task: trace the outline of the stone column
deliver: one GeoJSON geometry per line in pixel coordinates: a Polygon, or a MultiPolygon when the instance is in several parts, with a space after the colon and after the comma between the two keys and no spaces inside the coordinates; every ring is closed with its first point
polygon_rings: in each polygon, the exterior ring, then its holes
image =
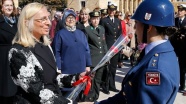
{"type": "Polygon", "coordinates": [[[130,0],[129,10],[132,14],[133,12],[133,0],[130,0]]]}
{"type": "Polygon", "coordinates": [[[129,5],[129,0],[125,0],[125,5],[124,9],[125,7],[124,12],[129,11],[129,10],[128,6],[129,7],[128,3],[129,5]]]}
{"type": "Polygon", "coordinates": [[[119,5],[119,11],[121,11],[123,13],[124,12],[123,7],[124,9],[123,5],[124,7],[124,2],[125,1],[121,0],[119,2],[120,7],[119,5]]]}
{"type": "Polygon", "coordinates": [[[132,11],[136,12],[135,11],[138,6],[138,0],[134,0],[134,5],[133,9],[135,10],[132,11]]]}

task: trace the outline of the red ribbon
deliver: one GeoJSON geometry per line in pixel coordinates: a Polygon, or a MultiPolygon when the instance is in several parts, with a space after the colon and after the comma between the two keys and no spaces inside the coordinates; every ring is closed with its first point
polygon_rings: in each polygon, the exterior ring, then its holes
{"type": "Polygon", "coordinates": [[[91,87],[91,77],[89,76],[85,76],[83,77],[77,81],[72,84],[72,86],[76,86],[80,84],[81,83],[87,82],[84,92],[84,95],[88,95],[89,91],[91,87]]]}
{"type": "Polygon", "coordinates": [[[117,47],[113,46],[110,48],[112,52],[112,49],[115,54],[119,52],[117,51],[119,51],[117,47]]]}

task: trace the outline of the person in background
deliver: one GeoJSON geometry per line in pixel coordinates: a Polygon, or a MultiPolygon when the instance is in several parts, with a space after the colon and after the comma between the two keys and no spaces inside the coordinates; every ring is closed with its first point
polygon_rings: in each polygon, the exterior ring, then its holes
{"type": "Polygon", "coordinates": [[[82,8],[80,11],[80,15],[79,24],[77,24],[77,29],[78,29],[84,32],[85,34],[85,27],[89,26],[89,17],[90,19],[89,15],[90,11],[88,8],[82,8]]]}
{"type": "Polygon", "coordinates": [[[47,10],[47,7],[44,5],[36,2],[28,4],[24,7],[20,15],[18,23],[18,31],[13,40],[13,45],[9,52],[9,59],[11,71],[11,75],[13,79],[15,84],[18,86],[18,90],[16,94],[16,97],[13,103],[16,104],[52,104],[72,104],[72,101],[63,97],[59,88],[59,84],[61,88],[62,87],[71,86],[72,83],[76,81],[80,78],[80,74],[67,75],[61,74],[58,75],[55,60],[50,44],[51,42],[49,38],[48,39],[50,24],[51,26],[50,14],[47,10]]]}
{"type": "Polygon", "coordinates": [[[16,15],[16,8],[15,8],[13,0],[2,0],[2,2],[0,4],[0,12],[1,10],[2,14],[0,14],[0,103],[3,104],[14,104],[12,103],[17,90],[17,87],[14,83],[10,75],[10,69],[8,59],[8,52],[11,46],[12,46],[12,42],[13,38],[15,35],[17,31],[17,20],[18,22],[16,15]]]}
{"type": "Polygon", "coordinates": [[[64,74],[73,75],[73,74],[82,73],[79,75],[84,76],[89,73],[90,69],[90,66],[93,64],[91,63],[90,50],[88,44],[87,39],[84,33],[78,29],[76,29],[76,15],[74,11],[70,10],[66,10],[64,13],[63,18],[63,26],[64,28],[57,32],[55,36],[53,41],[52,46],[56,60],[58,69],[64,74]]]}
{"type": "MultiPolygon", "coordinates": [[[[128,10],[125,14],[124,20],[126,24],[126,31],[127,35],[131,40],[128,45],[129,47],[135,50],[136,48],[136,40],[135,31],[134,27],[135,23],[133,19],[131,19],[132,13],[129,11],[128,10]]],[[[133,60],[133,56],[132,54],[130,58],[131,64],[132,67],[134,65],[133,60]]],[[[127,56],[124,58],[128,60],[128,57],[127,56]]]]}
{"type": "Polygon", "coordinates": [[[96,7],[96,9],[95,7],[93,11],[95,11],[100,12],[101,8],[100,7],[96,7]]]}
{"type": "MultiPolygon", "coordinates": [[[[117,6],[113,5],[115,4],[111,4],[109,5],[108,6],[108,15],[107,17],[100,20],[100,25],[102,25],[105,29],[105,35],[106,43],[109,50],[111,47],[117,39],[122,33],[121,21],[117,18],[114,17],[115,14],[117,9],[117,6]]],[[[109,85],[105,85],[105,87],[102,86],[103,90],[104,93],[109,94],[109,90],[112,91],[117,92],[120,90],[116,89],[115,82],[115,77],[118,61],[118,56],[120,55],[116,54],[115,56],[111,58],[109,66],[109,76],[108,81],[109,85]]]]}
{"type": "Polygon", "coordinates": [[[18,18],[20,14],[22,9],[20,8],[22,7],[17,7],[17,14],[16,14],[18,18]]]}
{"type": "MultiPolygon", "coordinates": [[[[134,66],[127,74],[123,80],[122,87],[121,91],[117,94],[107,99],[93,104],[173,104],[176,97],[179,86],[179,66],[176,55],[172,46],[169,40],[165,39],[165,35],[173,35],[165,33],[168,28],[175,25],[174,22],[174,8],[172,4],[169,0],[143,0],[136,10],[135,14],[131,18],[135,20],[135,25],[137,37],[139,43],[147,43],[146,47],[145,47],[140,55],[140,59],[137,65],[134,66]]],[[[92,104],[86,102],[84,104],[92,104]]]]}
{"type": "MultiPolygon", "coordinates": [[[[186,46],[185,42],[186,43],[185,35],[186,35],[185,33],[181,33],[177,35],[175,36],[177,37],[172,38],[172,40],[171,41],[174,48],[177,56],[178,58],[180,69],[180,84],[179,91],[182,92],[184,91],[185,87],[185,82],[186,66],[186,55],[184,49],[185,51],[186,46]]],[[[176,8],[178,8],[178,12],[177,16],[179,17],[175,18],[175,25],[180,31],[184,30],[185,32],[186,20],[186,6],[185,4],[181,4],[176,8]]]]}
{"type": "Polygon", "coordinates": [[[79,23],[79,15],[80,15],[79,11],[76,11],[76,22],[79,23]]]}
{"type": "MultiPolygon", "coordinates": [[[[91,70],[95,68],[98,63],[99,63],[106,53],[107,51],[107,47],[105,39],[105,31],[103,27],[104,26],[99,25],[100,17],[100,12],[98,11],[94,11],[89,13],[90,16],[90,20],[91,24],[85,28],[85,34],[86,34],[90,49],[91,59],[92,63],[91,70]]],[[[96,72],[93,80],[92,81],[91,91],[89,92],[88,96],[85,97],[85,101],[95,101],[99,98],[100,86],[100,85],[102,81],[103,71],[106,67],[106,65],[102,66],[104,67],[99,68],[96,72]]]]}
{"type": "Polygon", "coordinates": [[[103,18],[107,17],[107,9],[102,9],[100,10],[101,14],[101,18],[103,18]]]}
{"type": "Polygon", "coordinates": [[[60,21],[62,17],[62,13],[60,11],[56,11],[54,15],[54,19],[52,20],[52,24],[50,30],[50,36],[51,40],[53,40],[56,30],[56,26],[59,21],[60,21]]]}
{"type": "MultiPolygon", "coordinates": [[[[124,36],[127,36],[126,30],[126,26],[125,22],[122,18],[123,15],[121,11],[116,11],[115,18],[117,18],[121,21],[122,33],[124,36]]],[[[118,68],[124,68],[123,61],[122,63],[123,57],[122,51],[120,51],[119,55],[118,64],[118,68]]]]}

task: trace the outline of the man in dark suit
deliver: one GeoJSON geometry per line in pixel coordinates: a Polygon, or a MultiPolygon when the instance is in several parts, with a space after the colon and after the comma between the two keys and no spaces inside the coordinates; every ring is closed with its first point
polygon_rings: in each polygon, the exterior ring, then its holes
{"type": "MultiPolygon", "coordinates": [[[[174,48],[179,61],[180,71],[180,85],[179,90],[182,92],[185,88],[185,82],[186,66],[186,51],[184,51],[186,47],[185,33],[181,34],[181,33],[177,35],[173,38],[170,39],[172,39],[171,42],[174,48]]],[[[186,17],[185,19],[186,11],[186,5],[184,4],[180,4],[178,7],[178,16],[179,17],[175,18],[175,25],[179,30],[180,31],[184,31],[186,30],[185,26],[186,28],[186,17]]]]}
{"type": "MultiPolygon", "coordinates": [[[[105,39],[105,30],[103,26],[99,25],[100,17],[100,12],[96,11],[92,12],[89,13],[90,17],[91,24],[85,28],[85,33],[87,36],[88,42],[90,49],[92,65],[91,69],[92,69],[99,63],[106,53],[107,51],[107,47],[105,39]]],[[[93,78],[92,83],[91,90],[88,95],[85,99],[85,101],[94,101],[98,99],[99,97],[100,85],[102,81],[103,70],[104,70],[106,66],[102,66],[104,67],[99,68],[96,72],[94,79],[93,78]]]]}
{"type": "MultiPolygon", "coordinates": [[[[105,29],[105,37],[108,49],[109,49],[121,34],[121,24],[120,20],[114,17],[115,14],[117,9],[117,8],[118,7],[113,4],[109,5],[108,6],[108,16],[102,19],[101,19],[100,23],[105,29]]],[[[116,89],[115,84],[115,78],[116,70],[118,62],[118,54],[116,54],[112,59],[111,57],[109,68],[109,75],[108,82],[109,80],[109,85],[105,86],[106,88],[103,87],[104,91],[104,92],[109,93],[108,89],[109,90],[114,91],[114,92],[118,92],[119,90],[116,89]]]]}

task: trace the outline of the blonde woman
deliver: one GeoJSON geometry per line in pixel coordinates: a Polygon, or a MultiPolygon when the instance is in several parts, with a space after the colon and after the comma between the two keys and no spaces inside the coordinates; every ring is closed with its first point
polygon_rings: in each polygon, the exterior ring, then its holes
{"type": "Polygon", "coordinates": [[[124,20],[126,24],[126,32],[129,37],[131,37],[130,47],[133,48],[135,48],[136,44],[135,43],[135,31],[134,27],[135,23],[133,19],[131,19],[132,13],[129,11],[128,10],[125,14],[124,20]]]}
{"type": "Polygon", "coordinates": [[[31,3],[24,7],[20,15],[18,25],[18,31],[13,41],[13,45],[9,52],[9,59],[11,71],[11,75],[13,79],[15,84],[18,86],[18,90],[16,94],[16,99],[13,103],[20,104],[20,103],[27,104],[72,104],[71,101],[63,97],[59,89],[58,84],[62,87],[71,86],[71,82],[72,83],[79,79],[79,74],[67,76],[69,75],[60,74],[57,78],[57,69],[54,57],[50,47],[50,41],[48,37],[51,22],[49,18],[50,14],[47,10],[47,7],[42,4],[38,3],[31,3]]]}
{"type": "Polygon", "coordinates": [[[82,8],[80,11],[80,21],[77,25],[77,29],[79,29],[84,32],[85,32],[85,27],[89,26],[90,25],[89,21],[90,15],[89,17],[90,10],[87,8],[82,8]]]}

